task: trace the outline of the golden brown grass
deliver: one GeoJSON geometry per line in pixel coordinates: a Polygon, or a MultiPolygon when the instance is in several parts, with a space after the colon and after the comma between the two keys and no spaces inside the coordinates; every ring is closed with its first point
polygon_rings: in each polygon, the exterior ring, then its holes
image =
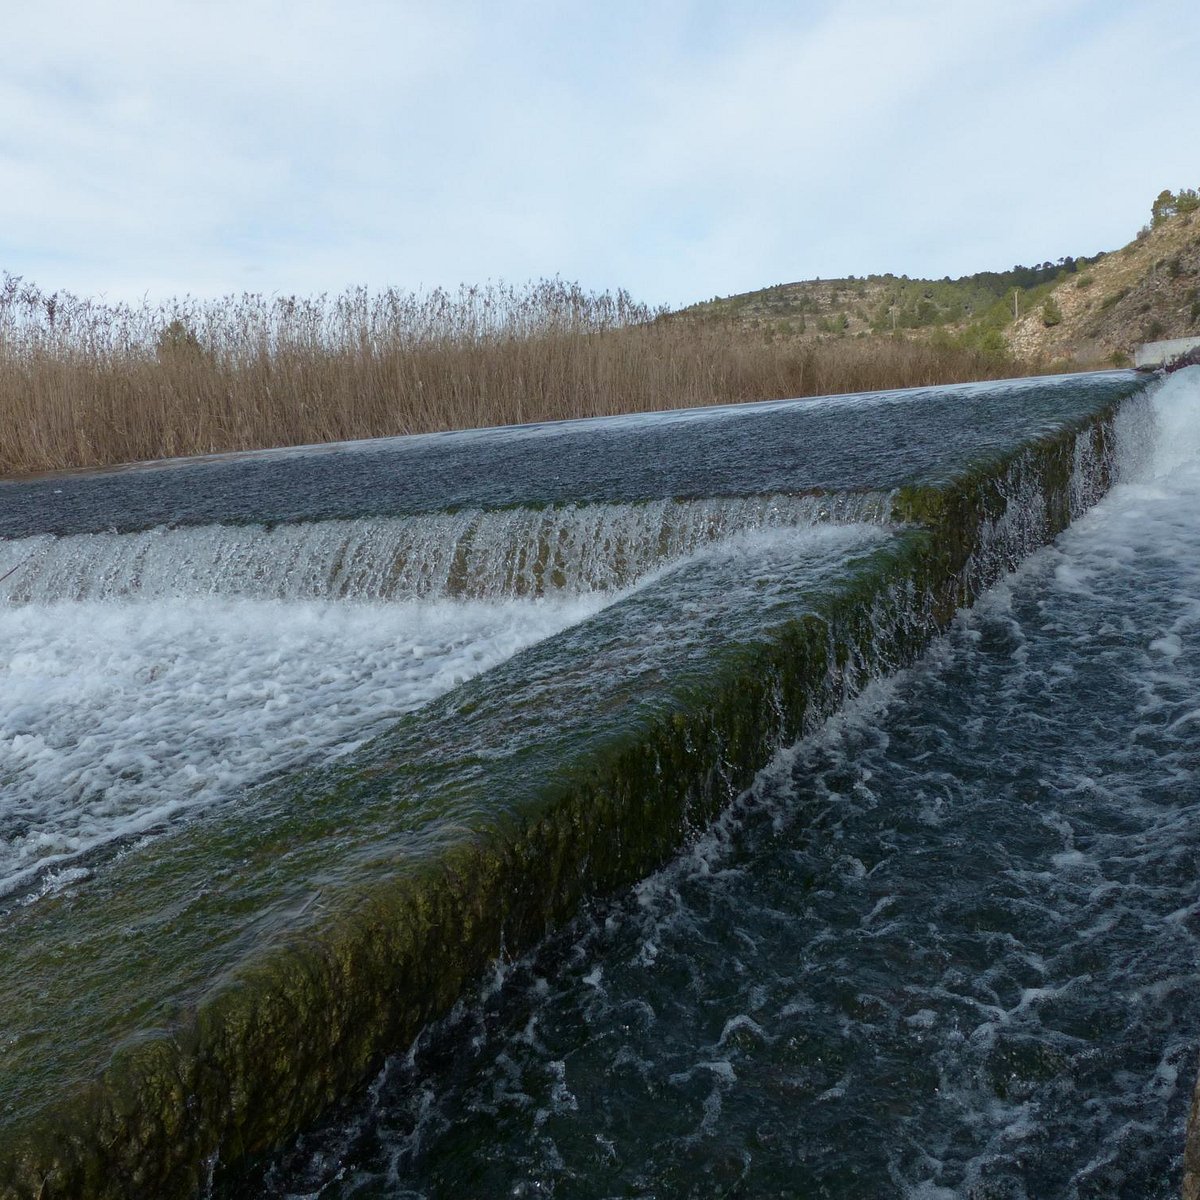
{"type": "Polygon", "coordinates": [[[1030,373],[1031,364],[889,338],[831,340],[817,345],[766,339],[743,330],[689,322],[634,303],[626,294],[590,294],[555,279],[517,288],[500,285],[418,295],[360,290],[309,299],[246,296],[130,307],[42,292],[6,275],[0,296],[0,472],[8,474],[102,465],[165,457],[740,401],[934,384],[1030,373]]]}

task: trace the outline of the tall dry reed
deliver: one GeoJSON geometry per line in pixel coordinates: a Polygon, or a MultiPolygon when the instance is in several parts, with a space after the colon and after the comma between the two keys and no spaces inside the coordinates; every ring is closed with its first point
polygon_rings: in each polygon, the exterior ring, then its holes
{"type": "Polygon", "coordinates": [[[769,341],[745,330],[689,322],[635,303],[624,292],[593,294],[555,279],[517,288],[501,285],[419,294],[358,290],[306,299],[255,295],[132,306],[46,293],[7,275],[0,290],[0,473],[12,474],[226,451],[740,401],[955,382],[1028,373],[1029,364],[902,340],[769,341]]]}

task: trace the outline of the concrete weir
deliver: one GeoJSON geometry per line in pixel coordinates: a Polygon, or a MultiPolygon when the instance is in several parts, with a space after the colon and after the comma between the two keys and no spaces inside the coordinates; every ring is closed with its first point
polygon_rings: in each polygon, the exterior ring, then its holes
{"type": "MultiPolygon", "coordinates": [[[[754,406],[721,427],[717,440],[762,473],[745,494],[813,496],[813,537],[771,540],[750,559],[735,550],[684,560],[576,626],[553,635],[403,717],[352,754],[259,783],[247,801],[205,810],[185,823],[113,853],[76,886],[4,908],[0,959],[0,1198],[188,1196],[280,1145],[447,1010],[497,956],[521,955],[592,896],[615,892],[652,871],[749,784],[766,761],[872,680],[911,661],[964,604],[1098,500],[1113,482],[1120,408],[1137,402],[1142,380],[1117,373],[989,389],[943,389],[864,401],[859,431],[875,419],[901,443],[922,420],[924,396],[969,427],[958,443],[930,429],[927,450],[890,457],[886,438],[854,468],[831,466],[822,479],[793,474],[770,448],[751,454],[755,408],[766,422],[803,410],[754,406]]],[[[581,486],[590,503],[649,503],[656,497],[614,470],[581,486]]],[[[701,494],[703,479],[680,485],[687,449],[662,486],[671,497],[701,494]]],[[[623,459],[644,428],[611,426],[609,447],[623,459]]],[[[562,461],[572,433],[564,443],[532,450],[562,461]]],[[[526,507],[538,497],[514,493],[500,499],[526,507]]],[[[53,532],[79,535],[67,513],[53,532]]]]}

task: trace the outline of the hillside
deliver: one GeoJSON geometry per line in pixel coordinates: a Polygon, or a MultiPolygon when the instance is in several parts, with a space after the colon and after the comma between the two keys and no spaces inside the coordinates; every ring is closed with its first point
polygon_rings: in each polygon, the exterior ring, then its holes
{"type": "Polygon", "coordinates": [[[1119,251],[949,279],[915,279],[887,274],[789,283],[696,304],[675,317],[708,326],[736,325],[740,330],[757,332],[767,341],[782,339],[808,343],[895,335],[1000,354],[1062,368],[1120,365],[1128,362],[1136,346],[1145,341],[1200,333],[1200,211],[1179,211],[1160,196],[1153,209],[1154,221],[1119,251]]]}
{"type": "Polygon", "coordinates": [[[1144,230],[1133,242],[1056,286],[1051,294],[1058,313],[1052,307],[1049,316],[1040,307],[1028,312],[1008,330],[1008,345],[1018,354],[1087,364],[1128,355],[1142,342],[1200,334],[1200,213],[1183,213],[1164,220],[1155,228],[1144,230]]]}
{"type": "Polygon", "coordinates": [[[831,336],[854,337],[885,333],[913,333],[923,337],[939,329],[965,329],[978,324],[1004,324],[1011,316],[1011,295],[1015,288],[1025,297],[1053,284],[1061,272],[1073,273],[1097,260],[1093,259],[1066,259],[1033,267],[1018,266],[1004,272],[984,272],[954,280],[913,279],[889,274],[780,284],[765,289],[696,304],[679,314],[706,323],[734,323],[744,328],[758,329],[767,335],[816,340],[831,336]]]}

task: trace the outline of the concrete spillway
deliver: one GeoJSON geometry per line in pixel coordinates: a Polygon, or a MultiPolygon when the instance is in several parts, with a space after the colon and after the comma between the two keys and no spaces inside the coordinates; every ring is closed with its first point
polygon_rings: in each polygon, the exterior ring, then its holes
{"type": "MultiPolygon", "coordinates": [[[[368,739],[331,758],[315,733],[307,756],[259,762],[197,802],[126,825],[146,802],[131,780],[112,832],[13,866],[0,957],[7,1025],[0,1061],[0,1184],[8,1195],[190,1195],[219,1161],[226,1170],[277,1145],[448,1008],[491,959],[524,951],[592,894],[613,892],[652,870],[749,783],[757,767],[871,680],[909,661],[962,604],[1097,501],[1112,481],[1121,412],[1139,403],[1140,380],[1110,375],[847,399],[411,442],[363,449],[356,479],[351,451],[254,458],[12,486],[3,586],[10,614],[70,606],[216,602],[400,606],[415,603],[585,603],[509,640],[501,651],[382,711],[363,707],[368,739]]],[[[487,613],[473,646],[495,646],[496,614],[487,613]]],[[[137,770],[158,781],[150,750],[137,770]]]]}

